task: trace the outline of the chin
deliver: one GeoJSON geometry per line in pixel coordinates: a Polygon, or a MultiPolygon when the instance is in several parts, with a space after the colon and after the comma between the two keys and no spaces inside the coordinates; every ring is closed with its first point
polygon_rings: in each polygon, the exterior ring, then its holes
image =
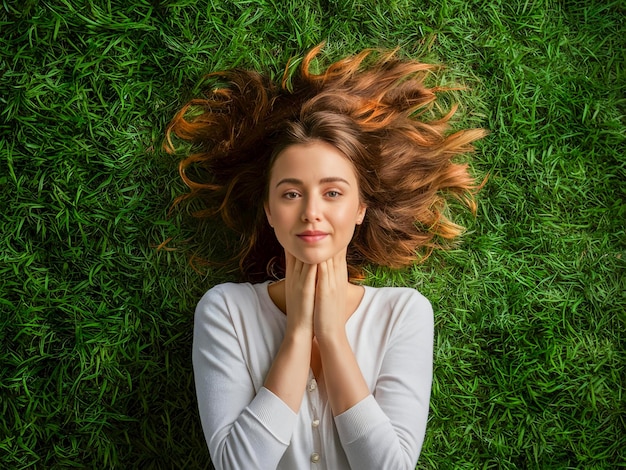
{"type": "Polygon", "coordinates": [[[316,265],[328,260],[334,257],[338,253],[331,253],[327,252],[321,253],[304,253],[300,252],[302,253],[293,254],[295,258],[302,262],[306,264],[316,265]]]}
{"type": "Polygon", "coordinates": [[[318,256],[304,255],[300,254],[298,255],[294,255],[294,257],[303,263],[312,265],[316,265],[321,263],[329,259],[331,257],[327,256],[318,256]]]}

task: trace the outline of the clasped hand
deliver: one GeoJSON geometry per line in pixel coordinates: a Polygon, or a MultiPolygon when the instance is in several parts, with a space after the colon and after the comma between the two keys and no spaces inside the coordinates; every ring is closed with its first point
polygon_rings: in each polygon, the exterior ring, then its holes
{"type": "Polygon", "coordinates": [[[293,333],[304,331],[317,338],[318,342],[332,338],[336,335],[345,334],[346,310],[347,295],[349,286],[347,271],[346,254],[344,250],[331,258],[319,264],[306,264],[299,260],[289,253],[286,253],[285,295],[287,314],[287,331],[293,333]]]}

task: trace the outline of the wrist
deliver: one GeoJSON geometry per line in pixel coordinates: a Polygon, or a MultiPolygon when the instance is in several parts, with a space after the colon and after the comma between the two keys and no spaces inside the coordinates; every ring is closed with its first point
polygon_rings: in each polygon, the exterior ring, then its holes
{"type": "Polygon", "coordinates": [[[296,344],[304,344],[312,341],[313,335],[313,328],[305,325],[301,325],[289,326],[288,324],[283,341],[286,342],[296,344]]]}
{"type": "Polygon", "coordinates": [[[345,345],[350,343],[349,342],[344,328],[333,331],[315,333],[317,334],[315,336],[320,347],[329,348],[333,348],[345,346],[345,345]]]}

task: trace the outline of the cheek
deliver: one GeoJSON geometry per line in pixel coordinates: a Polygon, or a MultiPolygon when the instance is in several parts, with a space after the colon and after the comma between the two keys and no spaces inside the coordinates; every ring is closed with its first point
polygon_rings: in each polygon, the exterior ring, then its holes
{"type": "Polygon", "coordinates": [[[272,223],[276,231],[279,231],[286,228],[293,220],[293,211],[286,207],[279,205],[270,203],[269,206],[271,215],[272,223]]]}
{"type": "Polygon", "coordinates": [[[346,205],[333,211],[333,216],[335,223],[341,226],[344,230],[352,232],[355,228],[356,223],[358,219],[358,208],[353,205],[346,205]]]}

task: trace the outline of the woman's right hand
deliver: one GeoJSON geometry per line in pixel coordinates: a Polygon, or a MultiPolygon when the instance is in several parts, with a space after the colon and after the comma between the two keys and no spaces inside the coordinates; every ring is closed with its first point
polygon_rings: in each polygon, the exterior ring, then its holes
{"type": "Polygon", "coordinates": [[[290,254],[286,252],[286,272],[284,284],[285,290],[286,324],[286,331],[285,336],[272,364],[265,381],[265,387],[285,402],[296,414],[299,410],[309,374],[313,336],[313,316],[317,267],[303,263],[290,254]]]}
{"type": "Polygon", "coordinates": [[[303,263],[291,254],[285,251],[286,261],[285,292],[285,296],[287,319],[287,334],[297,334],[306,333],[312,338],[314,333],[313,322],[313,316],[315,299],[316,285],[317,266],[303,263]]]}

